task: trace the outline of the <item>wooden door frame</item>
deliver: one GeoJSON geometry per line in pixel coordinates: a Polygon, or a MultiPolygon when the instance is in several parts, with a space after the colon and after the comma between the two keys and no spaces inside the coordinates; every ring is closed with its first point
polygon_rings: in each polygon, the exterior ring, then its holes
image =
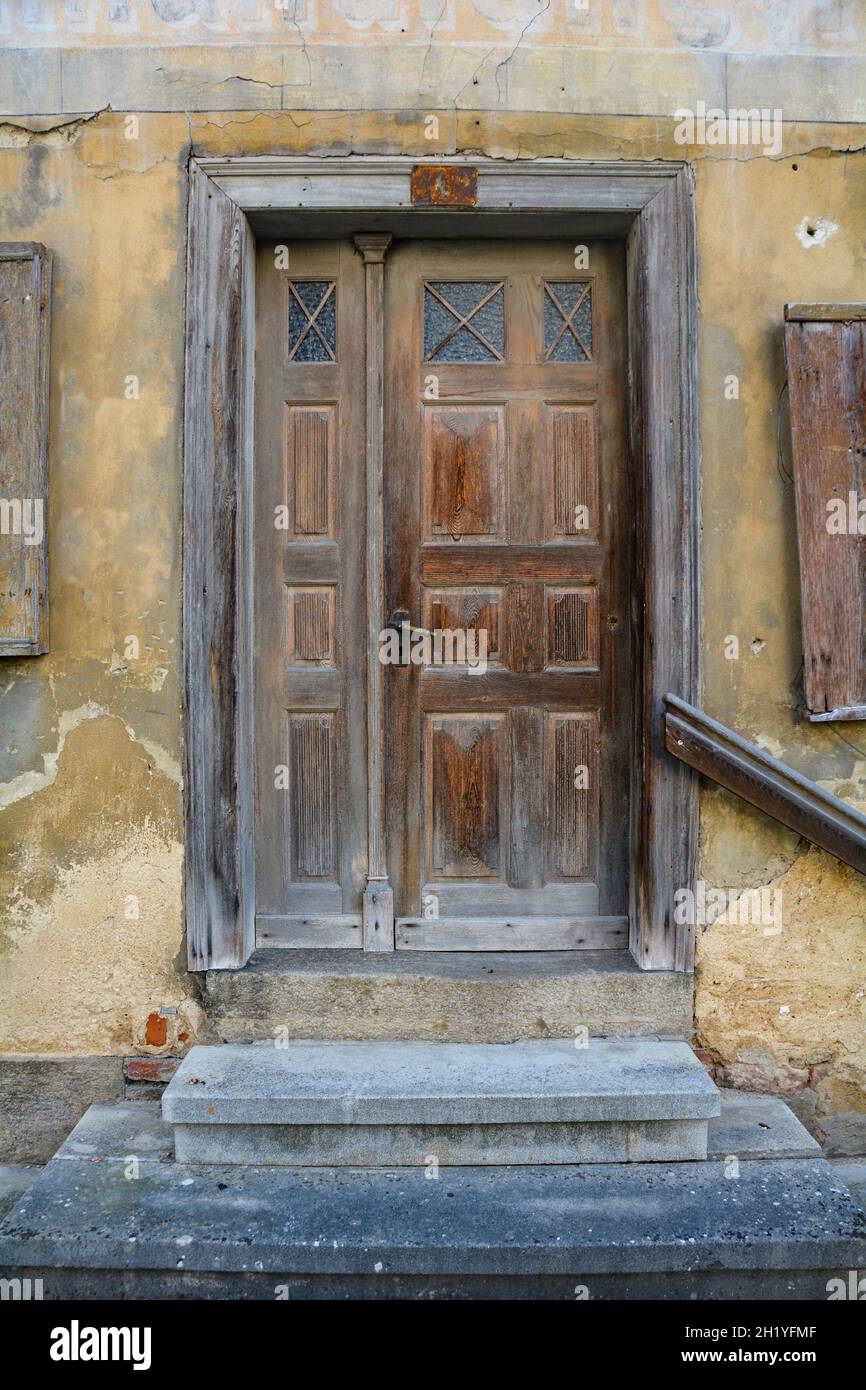
{"type": "MultiPolygon", "coordinates": [[[[252,524],[255,232],[274,234],[277,217],[315,236],[316,218],[350,217],[357,232],[382,226],[390,220],[435,236],[436,219],[456,216],[448,209],[413,206],[410,187],[413,159],[361,155],[342,158],[263,156],[190,160],[186,312],[183,566],[185,901],[189,969],[240,968],[255,945],[253,799],[252,524]]],[[[665,752],[662,740],[663,697],[670,691],[691,704],[699,704],[699,444],[697,410],[697,300],[693,182],[689,165],[680,162],[451,160],[443,163],[477,170],[476,206],[458,213],[467,236],[484,235],[486,218],[508,219],[516,235],[537,235],[541,219],[573,217],[574,236],[623,235],[627,248],[630,436],[638,502],[635,613],[640,636],[636,655],[635,736],[632,776],[631,952],[644,969],[690,971],[693,967],[693,927],[674,922],[674,891],[694,886],[698,838],[698,786],[696,774],[665,752]]]]}

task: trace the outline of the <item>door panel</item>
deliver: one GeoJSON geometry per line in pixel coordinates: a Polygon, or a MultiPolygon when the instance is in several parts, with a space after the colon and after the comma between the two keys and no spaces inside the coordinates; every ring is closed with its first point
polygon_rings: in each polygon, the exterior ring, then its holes
{"type": "Polygon", "coordinates": [[[256,457],[254,512],[256,533],[255,601],[255,733],[257,764],[257,933],[266,944],[360,945],[361,897],[366,869],[364,555],[364,281],[359,259],[349,241],[291,244],[288,270],[278,269],[277,246],[260,243],[257,256],[256,457]]]}
{"type": "Polygon", "coordinates": [[[431,661],[388,669],[388,861],[398,919],[398,946],[420,949],[524,949],[624,943],[628,896],[628,750],[631,731],[630,583],[633,540],[624,414],[624,277],[622,248],[605,242],[590,245],[590,271],[575,271],[572,246],[549,242],[449,242],[398,243],[386,262],[385,343],[386,422],[385,485],[387,608],[408,611],[413,626],[487,634],[487,669],[431,661]]]}

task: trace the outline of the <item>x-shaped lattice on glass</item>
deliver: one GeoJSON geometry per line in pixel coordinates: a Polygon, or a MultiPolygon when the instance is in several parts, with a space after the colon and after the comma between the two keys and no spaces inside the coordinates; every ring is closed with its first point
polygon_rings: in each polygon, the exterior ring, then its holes
{"type": "Polygon", "coordinates": [[[544,361],[590,361],[592,353],[592,320],[591,281],[545,282],[544,321],[544,361]]]}
{"type": "Polygon", "coordinates": [[[505,341],[504,316],[504,282],[457,281],[435,282],[424,281],[424,356],[426,361],[503,361],[505,341]]]}
{"type": "Polygon", "coordinates": [[[336,324],[335,301],[336,281],[289,281],[289,360],[316,362],[336,362],[336,324]]]}

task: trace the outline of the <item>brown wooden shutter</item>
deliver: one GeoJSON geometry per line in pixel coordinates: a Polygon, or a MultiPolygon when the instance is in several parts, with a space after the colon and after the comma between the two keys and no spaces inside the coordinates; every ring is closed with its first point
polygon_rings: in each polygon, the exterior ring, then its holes
{"type": "Polygon", "coordinates": [[[49,351],[51,254],[38,243],[0,243],[0,655],[38,655],[48,650],[47,539],[48,360],[49,351]]]}
{"type": "Polygon", "coordinates": [[[788,374],[801,580],[805,696],[810,720],[866,719],[866,304],[788,304],[785,309],[785,348],[788,374]]]}

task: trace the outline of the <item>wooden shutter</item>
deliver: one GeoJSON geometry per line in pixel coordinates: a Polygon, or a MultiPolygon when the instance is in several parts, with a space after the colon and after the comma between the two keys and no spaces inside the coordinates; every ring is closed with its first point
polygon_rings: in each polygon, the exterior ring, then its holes
{"type": "Polygon", "coordinates": [[[866,719],[866,304],[788,304],[785,309],[785,346],[788,374],[801,580],[805,696],[810,721],[866,719]]]}
{"type": "Polygon", "coordinates": [[[38,655],[48,650],[47,543],[47,515],[48,383],[51,256],[44,246],[34,243],[0,243],[0,655],[38,655]]]}

